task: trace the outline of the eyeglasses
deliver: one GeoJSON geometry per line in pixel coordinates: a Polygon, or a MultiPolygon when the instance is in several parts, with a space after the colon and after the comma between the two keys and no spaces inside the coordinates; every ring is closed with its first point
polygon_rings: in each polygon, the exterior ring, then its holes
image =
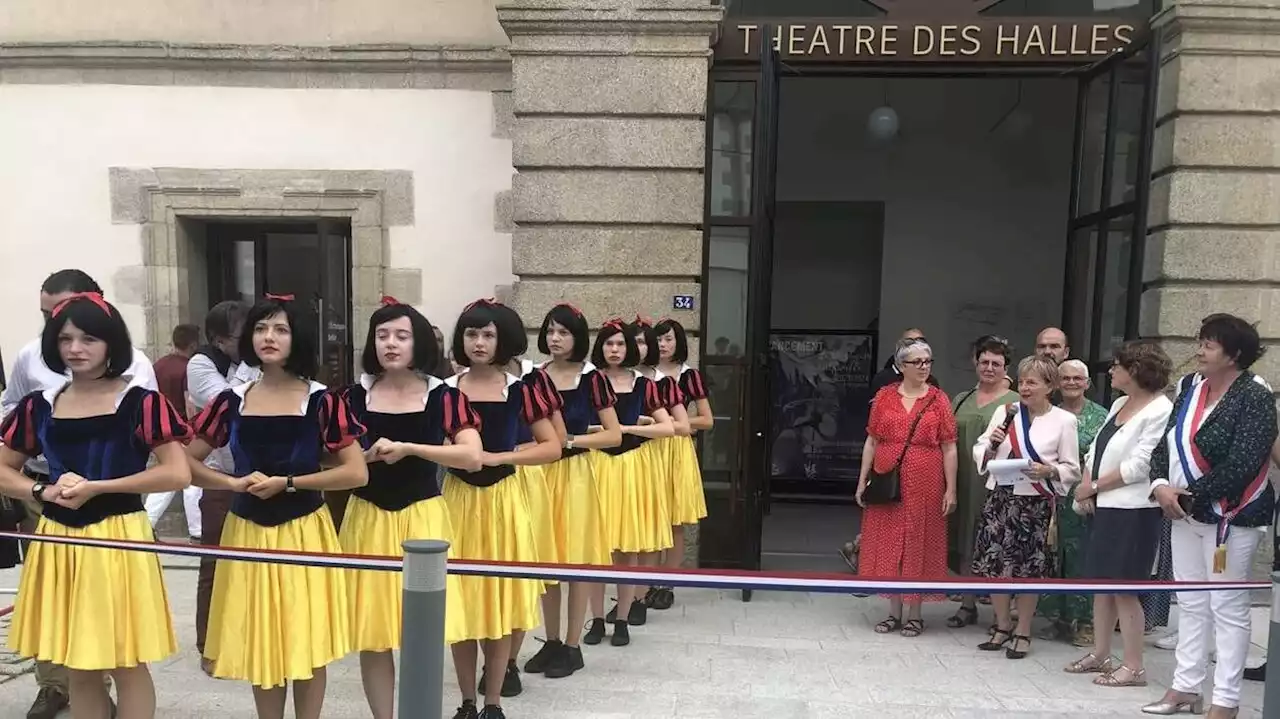
{"type": "Polygon", "coordinates": [[[923,368],[931,366],[935,361],[932,359],[919,359],[915,360],[908,360],[903,362],[903,364],[909,366],[917,368],[923,368]]]}
{"type": "Polygon", "coordinates": [[[1074,384],[1077,383],[1088,383],[1088,377],[1061,376],[1060,381],[1065,384],[1070,383],[1074,384]]]}

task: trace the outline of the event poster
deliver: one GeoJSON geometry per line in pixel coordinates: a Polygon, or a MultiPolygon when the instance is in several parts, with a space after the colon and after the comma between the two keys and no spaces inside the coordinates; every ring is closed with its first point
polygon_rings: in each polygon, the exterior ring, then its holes
{"type": "Polygon", "coordinates": [[[875,370],[875,334],[864,332],[798,332],[774,331],[770,338],[773,395],[771,473],[772,479],[823,482],[857,483],[870,403],[870,388],[875,370]]]}

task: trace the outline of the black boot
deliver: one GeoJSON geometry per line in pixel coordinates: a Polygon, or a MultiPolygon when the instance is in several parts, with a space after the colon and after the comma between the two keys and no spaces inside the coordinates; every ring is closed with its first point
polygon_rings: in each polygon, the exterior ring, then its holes
{"type": "Polygon", "coordinates": [[[553,660],[544,673],[545,677],[553,679],[568,677],[585,666],[580,647],[571,647],[567,645],[562,645],[553,660]]]}
{"type": "Polygon", "coordinates": [[[479,715],[475,702],[471,700],[464,700],[462,704],[454,715],[453,719],[477,719],[479,715]]]}
{"type": "Polygon", "coordinates": [[[1252,681],[1265,682],[1266,678],[1267,663],[1265,661],[1263,664],[1257,667],[1250,668],[1246,667],[1244,670],[1243,675],[1244,679],[1252,681]]]}
{"type": "Polygon", "coordinates": [[[606,625],[603,619],[596,618],[591,620],[588,630],[583,636],[582,641],[585,644],[594,646],[600,644],[606,633],[606,625]]]}
{"type": "Polygon", "coordinates": [[[524,672],[532,674],[539,674],[544,672],[556,654],[563,645],[559,639],[546,641],[536,654],[524,665],[524,672]]]}
{"type": "Polygon", "coordinates": [[[611,641],[611,645],[617,647],[625,646],[630,643],[630,639],[628,625],[626,621],[616,621],[614,624],[614,629],[611,641]]]}
{"type": "Polygon", "coordinates": [[[647,621],[647,607],[645,603],[639,600],[633,600],[628,614],[627,623],[633,626],[643,626],[647,621]]]}

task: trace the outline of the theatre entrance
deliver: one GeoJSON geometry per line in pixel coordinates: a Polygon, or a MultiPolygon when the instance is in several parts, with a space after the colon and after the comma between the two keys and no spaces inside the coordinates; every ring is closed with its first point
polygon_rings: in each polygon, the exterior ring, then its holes
{"type": "Polygon", "coordinates": [[[788,20],[741,22],[730,16],[716,55],[709,94],[702,365],[709,381],[716,425],[699,440],[709,514],[698,539],[701,565],[747,569],[848,571],[837,550],[857,534],[861,517],[852,500],[861,461],[872,379],[886,364],[903,329],[921,328],[935,351],[934,375],[951,397],[975,383],[970,344],[984,333],[1008,337],[1017,358],[1031,353],[1039,328],[1061,325],[1071,338],[1072,355],[1090,363],[1098,400],[1106,399],[1107,356],[1114,343],[1136,336],[1151,147],[1155,68],[1153,44],[1141,29],[1096,57],[1055,62],[846,62],[797,56],[811,45],[816,21],[805,21],[798,41],[788,20]],[[780,41],[724,49],[725,42],[742,42],[741,24],[780,41]]]}

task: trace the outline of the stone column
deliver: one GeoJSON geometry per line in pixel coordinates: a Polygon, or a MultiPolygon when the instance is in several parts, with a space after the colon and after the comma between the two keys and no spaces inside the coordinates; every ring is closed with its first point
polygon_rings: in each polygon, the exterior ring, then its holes
{"type": "MultiPolygon", "coordinates": [[[[1264,341],[1272,344],[1280,335],[1280,85],[1280,7],[1267,0],[1176,0],[1152,21],[1162,34],[1162,62],[1157,100],[1157,126],[1153,149],[1153,170],[1158,176],[1152,184],[1144,273],[1140,334],[1162,340],[1176,364],[1185,366],[1192,355],[1200,319],[1213,312],[1228,312],[1256,321],[1264,341]]],[[[1280,351],[1266,356],[1252,369],[1280,388],[1280,351]]],[[[1263,541],[1255,577],[1269,577],[1271,541],[1263,541]]]]}
{"type": "Polygon", "coordinates": [[[723,12],[705,0],[499,0],[498,16],[511,41],[514,179],[510,205],[514,221],[513,271],[518,277],[509,300],[530,325],[537,324],[552,305],[563,299],[579,305],[594,326],[614,315],[673,315],[692,331],[698,330],[698,312],[672,312],[672,295],[694,295],[699,309],[704,195],[705,123],[710,38],[723,12]]]}

